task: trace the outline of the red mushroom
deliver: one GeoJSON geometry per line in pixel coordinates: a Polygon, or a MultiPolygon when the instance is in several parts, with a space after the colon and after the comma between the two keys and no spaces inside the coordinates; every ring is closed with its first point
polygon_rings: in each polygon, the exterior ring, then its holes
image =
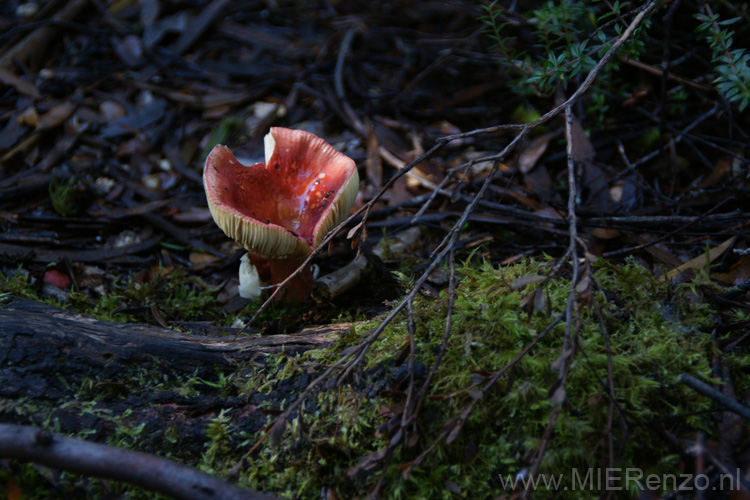
{"type": "MultiPolygon", "coordinates": [[[[206,160],[203,179],[209,208],[216,223],[225,233],[248,249],[249,262],[255,269],[244,270],[251,274],[255,271],[260,281],[277,285],[295,271],[326,235],[346,218],[359,189],[359,178],[355,163],[348,157],[340,153],[322,139],[308,132],[283,128],[272,128],[264,141],[266,162],[248,166],[239,163],[227,147],[220,145],[213,148],[206,160]]],[[[312,286],[312,272],[308,267],[292,281],[284,292],[288,300],[307,300],[312,286]]],[[[259,284],[252,290],[246,290],[240,294],[246,297],[260,295],[259,284]]]]}

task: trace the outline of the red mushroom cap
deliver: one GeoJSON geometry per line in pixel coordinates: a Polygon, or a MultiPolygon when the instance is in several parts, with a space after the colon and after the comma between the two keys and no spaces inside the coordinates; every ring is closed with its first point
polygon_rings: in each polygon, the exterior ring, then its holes
{"type": "Polygon", "coordinates": [[[204,185],[210,210],[216,223],[226,234],[240,243],[249,251],[266,257],[278,259],[308,255],[328,233],[345,219],[353,203],[359,188],[359,179],[355,163],[348,157],[340,153],[322,139],[308,132],[283,128],[273,128],[265,138],[265,150],[266,162],[248,166],[240,164],[227,147],[219,145],[213,148],[207,158],[204,171],[204,185]]]}

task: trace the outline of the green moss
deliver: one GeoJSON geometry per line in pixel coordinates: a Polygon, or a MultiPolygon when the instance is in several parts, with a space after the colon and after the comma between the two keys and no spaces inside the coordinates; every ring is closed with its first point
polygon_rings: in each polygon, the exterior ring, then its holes
{"type": "MultiPolygon", "coordinates": [[[[618,467],[639,467],[646,473],[677,473],[678,461],[663,437],[666,433],[691,435],[698,431],[714,432],[709,412],[712,403],[678,382],[682,371],[707,378],[713,341],[702,329],[710,323],[709,308],[690,302],[690,285],[672,288],[652,278],[649,272],[632,262],[615,268],[603,261],[596,266],[595,279],[601,289],[595,296],[609,340],[609,347],[593,308],[582,309],[576,351],[565,386],[567,396],[539,472],[562,475],[562,481],[573,481],[571,470],[577,468],[583,481],[588,468],[608,466],[607,424],[611,407],[607,394],[607,364],[611,363],[616,403],[612,432],[618,467]]],[[[531,458],[547,425],[553,405],[548,396],[558,377],[553,365],[560,356],[564,326],[559,324],[481,399],[458,438],[451,445],[441,444],[406,481],[398,470],[439,434],[444,422],[463,411],[471,397],[466,390],[475,375],[500,370],[565,308],[570,286],[568,279],[555,278],[543,285],[552,315],[523,313],[520,303],[538,284],[515,290],[511,285],[517,278],[532,274],[547,275],[549,263],[531,261],[499,269],[487,264],[462,268],[449,347],[435,376],[430,395],[420,412],[421,439],[415,448],[397,451],[387,475],[385,498],[445,498],[445,481],[452,481],[473,498],[492,498],[504,492],[499,476],[512,476],[531,465],[531,458]],[[467,450],[476,450],[468,460],[467,450]]],[[[313,410],[294,418],[281,444],[266,445],[246,469],[245,480],[254,487],[275,492],[289,498],[314,498],[322,487],[333,487],[342,496],[363,495],[378,478],[378,467],[353,481],[341,478],[340,472],[356,465],[361,458],[386,446],[385,437],[376,437],[375,430],[383,421],[380,411],[400,405],[403,401],[362,396],[356,388],[339,387],[318,394],[313,410]]],[[[432,366],[444,330],[445,300],[418,299],[415,304],[417,361],[427,367],[432,366]]],[[[365,374],[391,365],[407,343],[406,314],[399,315],[372,346],[365,361],[365,374]]],[[[377,321],[360,325],[337,346],[340,351],[356,343],[377,325],[377,321]]]]}
{"type": "MultiPolygon", "coordinates": [[[[386,475],[384,498],[451,498],[445,484],[449,480],[472,498],[493,498],[510,492],[501,481],[530,468],[554,406],[549,395],[556,382],[565,326],[561,321],[480,399],[459,435],[451,444],[440,443],[406,480],[400,467],[412,460],[439,435],[445,423],[461,413],[476,394],[466,390],[507,365],[565,309],[571,284],[565,274],[519,288],[520,278],[532,275],[547,276],[553,267],[550,261],[527,261],[499,269],[487,263],[461,267],[449,344],[418,417],[419,437],[413,448],[397,448],[390,466],[384,472],[377,461],[351,478],[348,474],[363,458],[386,447],[390,436],[377,430],[402,407],[404,386],[398,386],[390,371],[405,368],[394,366],[408,341],[406,313],[401,313],[374,343],[351,384],[337,385],[314,393],[291,418],[279,442],[264,442],[245,463],[237,483],[291,498],[319,498],[323,489],[332,489],[340,499],[364,496],[382,473],[386,475]],[[521,304],[541,286],[550,313],[529,313],[521,304]]],[[[668,434],[690,438],[700,431],[712,437],[716,432],[710,415],[711,403],[678,381],[684,371],[705,379],[710,375],[709,359],[717,352],[709,333],[712,311],[695,301],[695,292],[708,285],[707,276],[698,276],[695,283],[673,286],[658,281],[633,262],[618,267],[601,260],[593,266],[594,300],[601,313],[601,323],[594,307],[580,307],[580,326],[575,333],[576,346],[565,386],[566,395],[539,472],[560,476],[563,487],[584,479],[589,469],[609,466],[609,433],[619,468],[638,467],[646,474],[679,473],[680,460],[663,437],[668,434]],[[616,404],[612,416],[607,384],[610,363],[616,404]]],[[[306,352],[303,356],[269,355],[264,363],[239,366],[207,381],[196,374],[190,377],[166,377],[137,371],[123,376],[134,377],[143,391],[162,391],[192,397],[207,392],[249,399],[260,395],[258,408],[267,412],[266,425],[294,400],[278,401],[277,393],[295,397],[322,368],[365,337],[380,323],[380,319],[357,325],[331,349],[306,352]]],[[[190,465],[223,477],[264,434],[264,428],[249,429],[234,411],[217,409],[214,417],[206,421],[203,452],[179,456],[190,465]]],[[[433,366],[444,331],[447,299],[444,291],[439,299],[420,297],[414,303],[416,362],[427,371],[433,366]]],[[[144,430],[125,417],[107,415],[80,402],[72,403],[118,427],[109,437],[111,444],[137,448],[144,430]]],[[[79,388],[79,398],[122,397],[96,380],[79,388]]],[[[750,355],[726,355],[722,363],[739,373],[750,365],[750,355]]],[[[166,432],[160,454],[171,456],[178,438],[166,432]]],[[[599,491],[572,491],[570,498],[596,497],[599,491]]],[[[560,497],[560,492],[539,488],[534,497],[560,497]]],[[[155,498],[138,492],[130,498],[155,498]]]]}

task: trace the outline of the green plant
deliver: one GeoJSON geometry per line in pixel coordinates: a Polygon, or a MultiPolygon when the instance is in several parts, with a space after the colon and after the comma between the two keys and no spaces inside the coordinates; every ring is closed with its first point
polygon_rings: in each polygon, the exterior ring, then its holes
{"type": "Polygon", "coordinates": [[[713,52],[712,61],[715,65],[714,69],[718,76],[713,80],[720,93],[731,103],[738,103],[740,112],[744,110],[750,102],[750,54],[743,48],[730,50],[734,42],[734,30],[727,28],[737,23],[740,19],[739,17],[721,21],[718,14],[713,13],[709,5],[705,4],[705,12],[694,15],[701,23],[696,29],[697,33],[703,35],[713,52]]]}
{"type": "MultiPolygon", "coordinates": [[[[532,28],[535,42],[528,51],[518,48],[524,44],[519,39],[510,22],[498,0],[482,5],[485,14],[479,18],[487,27],[486,34],[494,42],[490,49],[499,55],[498,61],[508,73],[512,89],[522,95],[533,93],[547,96],[560,84],[565,85],[582,73],[587,73],[595,66],[597,59],[608,50],[624,29],[623,18],[630,3],[617,1],[612,4],[605,2],[584,2],[573,0],[558,2],[549,1],[536,10],[527,13],[525,22],[532,28]]],[[[644,47],[639,35],[650,25],[646,21],[623,47],[624,55],[637,59],[644,47]]],[[[605,70],[605,77],[617,69],[618,63],[614,60],[605,70]]],[[[631,14],[639,9],[632,9],[631,14]]]]}
{"type": "Polygon", "coordinates": [[[64,217],[70,216],[74,214],[78,211],[78,202],[76,200],[79,188],[79,184],[75,178],[71,177],[65,180],[58,181],[53,175],[49,185],[49,193],[52,205],[55,211],[60,215],[64,217]]]}

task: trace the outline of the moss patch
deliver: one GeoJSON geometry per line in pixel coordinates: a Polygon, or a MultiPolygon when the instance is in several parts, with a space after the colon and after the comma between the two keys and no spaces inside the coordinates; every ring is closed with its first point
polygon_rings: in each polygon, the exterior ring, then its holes
{"type": "MultiPolygon", "coordinates": [[[[447,483],[472,498],[494,498],[513,489],[508,480],[530,468],[553,409],[550,397],[556,385],[565,325],[561,321],[480,399],[458,437],[449,444],[440,443],[407,480],[400,467],[412,461],[440,434],[444,424],[463,411],[490,374],[502,369],[565,309],[571,282],[564,273],[545,282],[527,277],[549,275],[551,263],[528,261],[500,268],[487,264],[461,267],[449,344],[418,417],[418,434],[410,447],[398,448],[385,473],[375,459],[372,468],[362,467],[361,459],[386,447],[390,436],[387,423],[400,412],[404,401],[408,360],[402,359],[407,340],[407,314],[400,314],[373,345],[349,384],[319,389],[294,413],[280,442],[264,442],[243,467],[237,483],[289,498],[320,498],[321,491],[332,490],[340,499],[365,495],[383,472],[386,476],[384,498],[452,498],[447,483]],[[538,288],[544,295],[543,313],[523,305],[538,288]]],[[[610,465],[610,446],[618,468],[639,467],[644,474],[681,473],[679,451],[669,446],[667,435],[690,440],[700,431],[715,435],[710,401],[678,382],[683,371],[706,380],[710,375],[709,359],[717,352],[709,332],[712,311],[694,300],[700,284],[668,285],[651,278],[649,272],[633,263],[615,267],[601,260],[594,267],[594,306],[583,307],[562,405],[540,472],[561,478],[558,488],[576,488],[610,465]],[[615,397],[613,406],[607,392],[610,365],[615,397]]],[[[177,458],[222,478],[263,434],[278,412],[284,410],[321,370],[380,323],[376,320],[358,325],[332,349],[292,357],[283,353],[267,357],[267,362],[178,380],[163,374],[139,374],[138,385],[142,394],[173,394],[182,402],[208,396],[217,400],[190,428],[200,449],[185,450],[176,445],[178,429],[138,427],[142,415],[108,416],[84,402],[127,397],[111,391],[133,374],[124,373],[82,385],[72,399],[50,402],[53,408],[76,404],[98,418],[112,443],[177,458]]],[[[439,298],[419,297],[415,303],[416,347],[415,368],[417,391],[434,363],[444,331],[447,299],[444,291],[439,298]]],[[[723,362],[738,373],[748,365],[750,356],[730,355],[723,362]]],[[[13,474],[28,486],[33,468],[16,464],[13,474]]],[[[129,498],[153,498],[152,494],[117,486],[129,498]]],[[[540,485],[534,497],[561,497],[560,492],[540,485]]],[[[570,491],[569,498],[598,497],[598,490],[570,491]]],[[[19,401],[2,411],[35,413],[19,401]]],[[[167,401],[153,395],[149,401],[155,409],[167,401]]],[[[40,425],[59,427],[54,416],[40,425]]],[[[620,483],[634,494],[637,485],[620,483]]]]}
{"type": "MultiPolygon", "coordinates": [[[[679,382],[682,371],[707,379],[713,343],[704,329],[710,323],[709,308],[693,303],[690,285],[674,288],[654,280],[646,270],[632,263],[615,268],[602,261],[594,272],[600,290],[594,295],[602,317],[601,323],[593,308],[582,309],[577,345],[565,388],[567,394],[540,472],[562,477],[562,487],[576,487],[570,481],[584,481],[588,470],[609,467],[608,423],[611,409],[607,386],[608,366],[611,362],[615,401],[610,429],[617,467],[638,467],[646,474],[677,473],[679,458],[666,440],[668,434],[691,439],[699,431],[712,432],[711,403],[679,382]]],[[[560,358],[564,325],[559,324],[511,370],[499,380],[492,391],[479,402],[459,437],[449,445],[441,444],[406,481],[401,475],[399,466],[410,461],[439,434],[444,422],[461,413],[473,395],[467,390],[478,377],[502,369],[565,308],[570,285],[568,279],[556,278],[543,285],[550,314],[527,314],[520,305],[538,284],[518,289],[511,287],[519,277],[547,274],[548,264],[529,262],[498,269],[488,264],[460,269],[462,281],[458,291],[449,346],[420,415],[420,437],[415,447],[398,451],[387,474],[385,498],[450,498],[445,481],[451,481],[472,498],[493,498],[508,490],[501,481],[528,469],[550,417],[550,392],[557,380],[556,361],[560,358]]],[[[250,485],[297,498],[314,498],[322,488],[333,487],[342,496],[363,495],[378,478],[377,468],[348,480],[340,473],[356,465],[361,457],[386,447],[386,438],[375,434],[387,414],[403,404],[403,387],[395,380],[405,365],[394,366],[407,341],[405,314],[396,319],[370,349],[361,378],[349,387],[337,387],[317,395],[317,402],[297,416],[281,444],[264,447],[246,471],[250,485]]],[[[415,303],[417,362],[422,377],[433,364],[443,332],[447,300],[421,298],[415,303]]],[[[355,336],[342,341],[341,350],[375,326],[376,322],[358,326],[355,336]]],[[[576,491],[573,497],[586,496],[586,492],[576,491]]],[[[587,493],[598,498],[597,490],[587,493]]]]}

